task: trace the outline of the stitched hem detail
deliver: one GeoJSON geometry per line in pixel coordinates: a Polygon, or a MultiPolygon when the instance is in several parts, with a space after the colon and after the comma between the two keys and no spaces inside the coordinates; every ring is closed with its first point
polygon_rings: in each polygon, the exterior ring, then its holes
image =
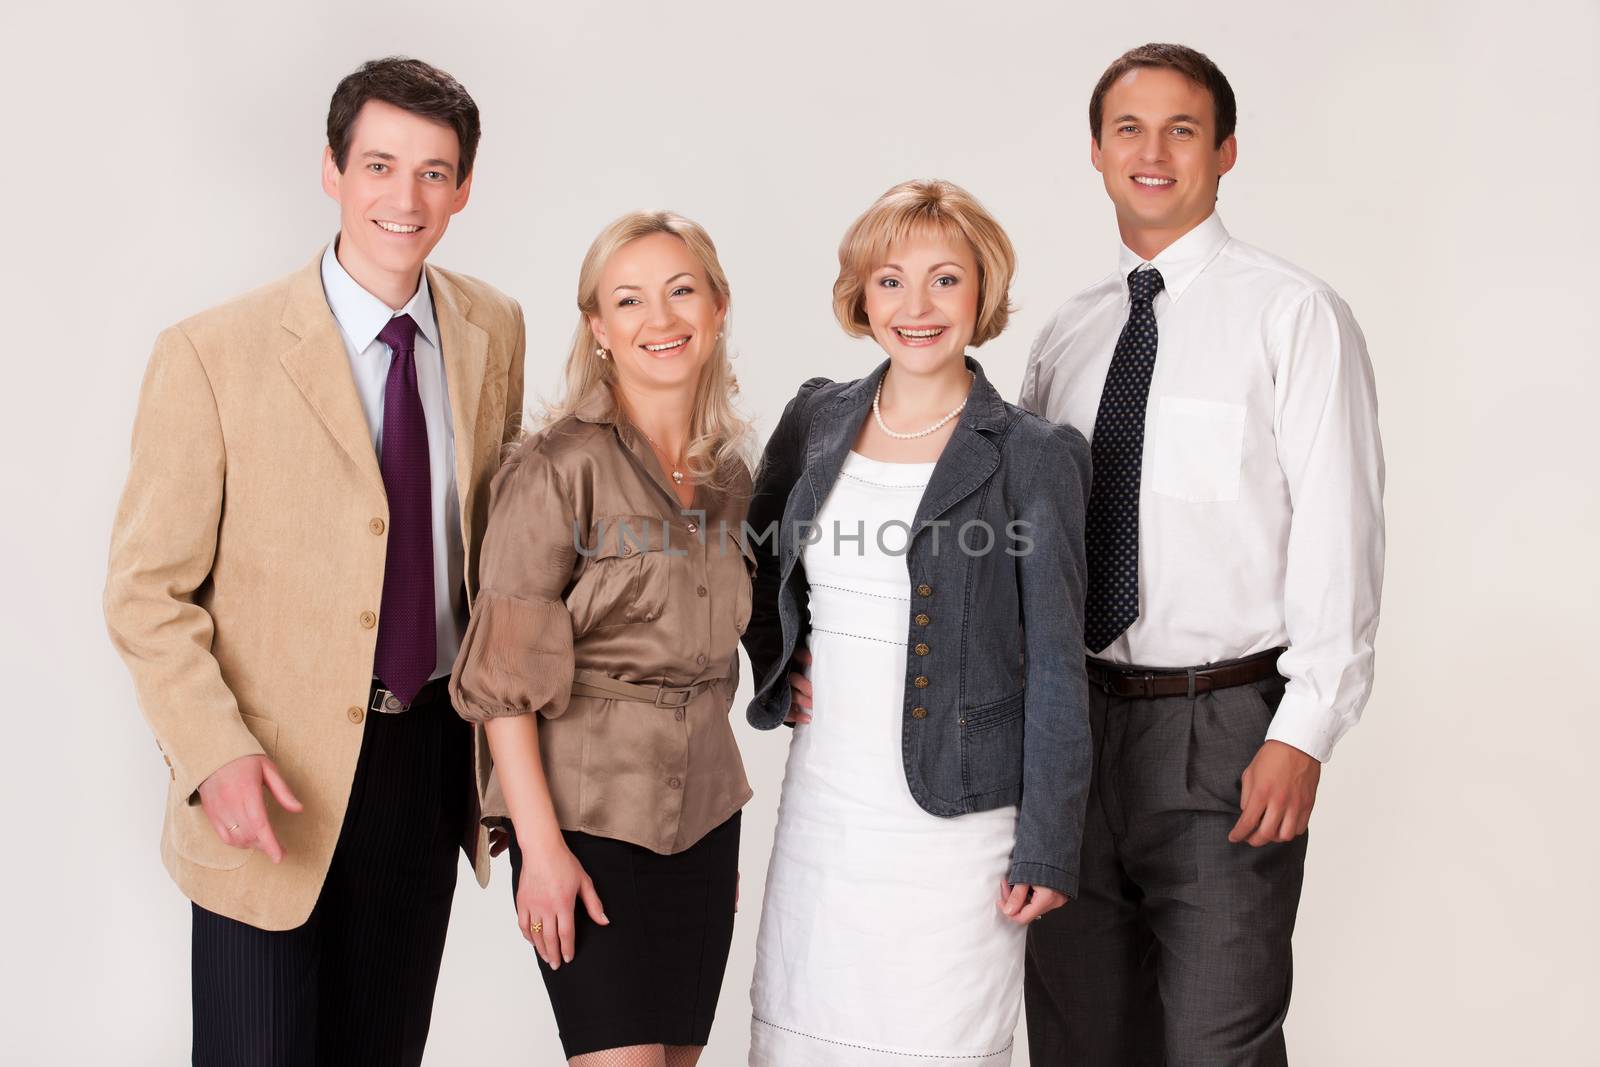
{"type": "Polygon", "coordinates": [[[815,632],[819,632],[888,644],[900,647],[906,647],[907,641],[897,641],[869,636],[831,630],[813,625],[811,629],[815,632]]]}
{"type": "Polygon", "coordinates": [[[996,1051],[978,1054],[913,1053],[875,1047],[824,1038],[780,1025],[753,1015],[753,1021],[783,1032],[832,1046],[906,1058],[937,1060],[978,1060],[987,1059],[1010,1051],[1014,1045],[1014,1040],[996,1051]]]}
{"type": "Polygon", "coordinates": [[[909,603],[909,596],[893,596],[882,594],[877,594],[849,588],[814,582],[808,582],[809,587],[827,589],[846,592],[856,595],[880,599],[909,603]]]}
{"type": "Polygon", "coordinates": [[[877,488],[894,489],[925,489],[928,483],[904,484],[874,482],[860,477],[847,471],[840,471],[841,476],[848,478],[855,482],[877,488]]]}

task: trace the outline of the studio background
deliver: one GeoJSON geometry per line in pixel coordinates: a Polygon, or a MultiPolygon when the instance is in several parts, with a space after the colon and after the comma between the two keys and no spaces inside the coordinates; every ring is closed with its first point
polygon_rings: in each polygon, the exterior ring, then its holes
{"type": "MultiPolygon", "coordinates": [[[[1377,376],[1387,464],[1388,562],[1374,697],[1323,776],[1300,915],[1290,1050],[1297,1065],[1594,1063],[1597,858],[1588,765],[1599,743],[1594,607],[1600,596],[1596,483],[1595,196],[1600,10],[1595,3],[1120,4],[1002,3],[380,3],[244,5],[156,2],[9,6],[0,19],[9,149],[3,188],[5,559],[2,871],[1,1063],[170,1065],[188,1061],[189,908],[160,868],[157,845],[167,775],[100,618],[105,559],[138,388],[153,339],[163,326],[304,265],[337,230],[336,210],[317,182],[326,106],[336,80],[369,57],[413,53],[455,73],[480,103],[485,126],[472,199],[432,258],[503,288],[527,311],[529,402],[552,396],[571,331],[577,265],[593,234],[624,209],[671,207],[707,225],[731,276],[742,403],[764,435],[805,376],[858,377],[882,358],[874,345],[844,338],[829,313],[836,244],[848,222],[896,180],[941,175],[972,189],[1008,228],[1020,255],[1012,329],[975,353],[1006,396],[1015,399],[1029,341],[1060,301],[1112,269],[1118,242],[1111,207],[1087,158],[1086,97],[1101,69],[1127,46],[1181,40],[1210,54],[1239,96],[1239,166],[1223,180],[1221,210],[1231,233],[1318,273],[1348,300],[1365,330],[1377,376]]],[[[553,1024],[532,953],[516,933],[504,857],[485,893],[463,868],[428,1048],[432,1064],[559,1063],[553,1024]]],[[[748,673],[734,713],[756,795],[744,817],[743,904],[707,1067],[743,1064],[755,935],[788,734],[745,727],[748,673]]]]}

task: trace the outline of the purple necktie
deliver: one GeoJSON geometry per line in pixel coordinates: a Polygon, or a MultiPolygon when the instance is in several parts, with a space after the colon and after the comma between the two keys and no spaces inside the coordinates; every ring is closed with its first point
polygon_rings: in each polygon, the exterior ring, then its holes
{"type": "Polygon", "coordinates": [[[420,399],[414,349],[417,326],[409,315],[393,316],[377,337],[393,351],[385,388],[380,463],[389,506],[389,531],[374,672],[400,701],[409,704],[433,673],[437,658],[434,588],[430,459],[425,412],[420,399]]]}

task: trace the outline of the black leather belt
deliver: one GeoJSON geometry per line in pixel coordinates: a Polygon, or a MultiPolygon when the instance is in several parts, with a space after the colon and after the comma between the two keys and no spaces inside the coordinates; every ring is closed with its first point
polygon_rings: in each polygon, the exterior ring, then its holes
{"type": "Polygon", "coordinates": [[[392,692],[383,687],[380,679],[373,680],[368,710],[375,713],[398,714],[416,707],[427,706],[441,701],[449,704],[448,686],[450,675],[428,681],[418,692],[410,703],[401,702],[392,692]]]}
{"type": "Polygon", "coordinates": [[[1276,661],[1286,648],[1275,648],[1240,659],[1187,668],[1152,668],[1087,658],[1086,671],[1089,681],[1110,695],[1127,698],[1149,698],[1171,696],[1185,696],[1192,699],[1197,693],[1212,691],[1248,684],[1277,675],[1276,661]]]}

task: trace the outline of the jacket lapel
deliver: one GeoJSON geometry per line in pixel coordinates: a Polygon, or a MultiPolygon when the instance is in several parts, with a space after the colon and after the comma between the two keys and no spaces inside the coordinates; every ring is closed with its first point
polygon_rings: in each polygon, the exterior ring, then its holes
{"type": "Polygon", "coordinates": [[[344,342],[321,285],[321,253],[293,277],[280,323],[299,340],[279,357],[282,366],[337,444],[343,450],[360,473],[383,492],[383,482],[370,431],[352,375],[344,342]]]}
{"type": "MultiPolygon", "coordinates": [[[[477,481],[474,475],[477,463],[478,417],[488,359],[488,333],[468,317],[471,305],[469,298],[443,274],[431,266],[427,268],[438,323],[454,432],[456,482],[461,511],[463,545],[473,544],[470,526],[477,481]]],[[[502,435],[497,433],[492,440],[497,448],[502,435]]]]}
{"type": "Polygon", "coordinates": [[[963,410],[954,433],[939,458],[918,508],[912,531],[913,540],[934,520],[981,486],[998,468],[1001,456],[999,447],[989,435],[1002,429],[1005,422],[1004,405],[977,362],[967,356],[967,366],[975,375],[968,402],[963,410]]]}

